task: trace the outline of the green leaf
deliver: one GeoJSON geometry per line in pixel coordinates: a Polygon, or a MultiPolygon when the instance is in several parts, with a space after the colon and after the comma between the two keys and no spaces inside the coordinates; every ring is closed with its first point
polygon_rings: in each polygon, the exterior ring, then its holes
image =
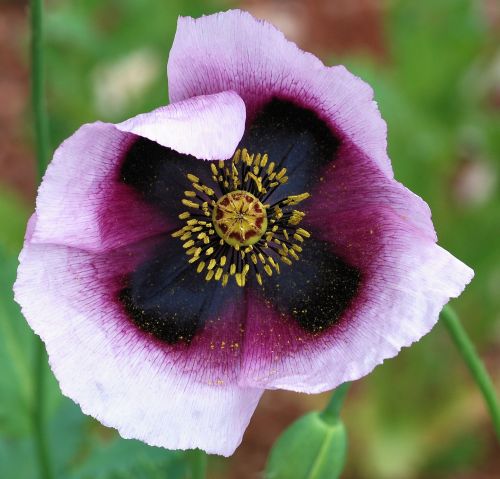
{"type": "Polygon", "coordinates": [[[0,477],[5,478],[35,478],[39,476],[33,459],[35,455],[35,451],[33,445],[33,441],[27,438],[21,439],[10,439],[0,436],[0,477]]]}
{"type": "Polygon", "coordinates": [[[266,468],[266,479],[334,479],[339,478],[344,466],[347,447],[346,433],[343,423],[339,420],[329,423],[324,420],[318,412],[312,412],[304,416],[294,423],[282,434],[273,447],[266,468]]]}
{"type": "Polygon", "coordinates": [[[13,300],[12,286],[16,275],[17,259],[7,254],[4,248],[0,244],[0,364],[2,364],[2,374],[0,374],[0,389],[2,393],[0,397],[0,430],[3,434],[15,436],[29,432],[30,428],[29,416],[32,397],[31,370],[31,360],[33,349],[33,337],[30,329],[20,312],[18,305],[13,300]]]}
{"type": "Polygon", "coordinates": [[[92,452],[79,467],[75,469],[71,475],[71,479],[116,479],[120,478],[147,479],[163,478],[176,479],[187,479],[188,475],[188,465],[184,460],[182,452],[171,451],[146,445],[138,441],[118,438],[109,443],[99,441],[94,443],[92,452]]]}

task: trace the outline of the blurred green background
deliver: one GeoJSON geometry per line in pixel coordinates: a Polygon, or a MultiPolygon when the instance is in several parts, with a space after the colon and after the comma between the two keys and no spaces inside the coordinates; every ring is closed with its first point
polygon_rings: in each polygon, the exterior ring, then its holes
{"type": "MultiPolygon", "coordinates": [[[[175,31],[177,15],[202,15],[230,7],[241,7],[276,24],[292,40],[321,57],[328,64],[342,63],[372,85],[389,130],[389,151],[397,178],[430,204],[441,244],[476,270],[476,278],[455,305],[500,390],[500,127],[500,3],[496,0],[428,0],[402,1],[348,0],[245,0],[48,0],[46,18],[48,94],[52,145],[56,146],[83,123],[97,120],[118,121],[167,103],[166,61],[175,31]]],[[[355,384],[343,412],[351,440],[345,479],[402,479],[425,478],[483,479],[500,477],[500,458],[490,422],[480,396],[443,327],[438,325],[427,337],[355,384]]],[[[11,290],[26,221],[33,208],[36,186],[29,98],[27,7],[24,1],[0,1],[0,478],[37,478],[32,431],[32,406],[34,402],[33,335],[13,302],[11,290]]],[[[50,377],[46,407],[52,451],[58,478],[189,478],[185,457],[118,438],[115,433],[82,414],[77,406],[61,396],[56,381],[50,377]]],[[[278,434],[298,416],[325,403],[326,395],[309,396],[276,391],[266,393],[236,454],[228,460],[209,458],[210,478],[260,478],[269,449],[278,434]]]]}

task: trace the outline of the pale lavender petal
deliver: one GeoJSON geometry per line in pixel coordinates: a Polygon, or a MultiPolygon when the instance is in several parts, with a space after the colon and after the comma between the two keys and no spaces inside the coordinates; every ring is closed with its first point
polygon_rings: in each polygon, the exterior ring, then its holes
{"type": "Polygon", "coordinates": [[[392,168],[386,152],[386,126],[373,99],[373,92],[370,86],[346,70],[343,66],[327,67],[313,55],[302,51],[293,43],[286,40],[282,33],[266,22],[257,20],[247,13],[234,10],[196,19],[187,17],[179,19],[177,32],[168,62],[169,95],[173,102],[200,95],[232,90],[239,94],[247,106],[247,113],[250,118],[266,103],[274,97],[290,101],[314,111],[342,138],[349,140],[369,156],[388,176],[392,176],[392,168]]]}
{"type": "Polygon", "coordinates": [[[141,114],[122,123],[117,125],[118,129],[139,135],[182,153],[192,155],[200,159],[212,160],[217,159],[225,159],[232,156],[244,132],[246,115],[245,103],[235,92],[224,92],[212,95],[200,96],[166,106],[145,114],[141,114]]]}
{"type": "Polygon", "coordinates": [[[200,448],[214,454],[231,455],[241,441],[243,433],[262,393],[261,389],[243,388],[221,376],[207,382],[205,364],[196,362],[196,354],[192,359],[191,368],[170,347],[137,330],[128,319],[116,297],[120,286],[119,278],[144,258],[149,248],[129,248],[112,254],[100,255],[62,246],[31,243],[27,242],[20,257],[21,262],[15,287],[15,297],[30,325],[46,344],[51,366],[64,394],[77,402],[85,413],[93,416],[106,425],[117,429],[123,437],[139,439],[151,445],[174,449],[200,448]]]}

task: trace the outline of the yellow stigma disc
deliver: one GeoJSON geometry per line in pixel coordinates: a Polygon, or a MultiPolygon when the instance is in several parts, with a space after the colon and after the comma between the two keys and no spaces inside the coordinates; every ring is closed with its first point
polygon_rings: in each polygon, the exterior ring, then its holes
{"type": "Polygon", "coordinates": [[[246,191],[238,190],[229,193],[221,197],[217,202],[213,209],[212,218],[215,229],[218,235],[228,244],[232,246],[248,246],[257,243],[266,231],[268,222],[266,210],[260,201],[252,194],[246,191]]]}

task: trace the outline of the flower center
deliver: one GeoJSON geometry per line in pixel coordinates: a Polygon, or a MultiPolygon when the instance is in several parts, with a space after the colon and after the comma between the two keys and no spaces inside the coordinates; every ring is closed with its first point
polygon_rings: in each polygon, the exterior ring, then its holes
{"type": "Polygon", "coordinates": [[[217,234],[228,244],[232,246],[248,246],[257,243],[261,238],[267,229],[267,214],[263,205],[254,195],[246,191],[238,190],[229,193],[221,197],[213,208],[212,219],[217,234]]]}
{"type": "Polygon", "coordinates": [[[311,234],[299,225],[306,213],[292,208],[309,197],[309,193],[290,195],[272,203],[268,200],[278,196],[280,186],[288,182],[287,169],[278,167],[273,161],[268,164],[268,155],[251,154],[244,150],[237,150],[232,160],[210,162],[213,184],[209,187],[193,174],[186,174],[193,190],[185,191],[182,203],[189,209],[178,216],[187,224],[171,235],[180,239],[191,264],[196,263],[197,273],[206,273],[205,279],[220,281],[225,287],[232,276],[240,287],[246,284],[248,274],[252,269],[259,284],[263,285],[262,272],[269,276],[280,273],[280,262],[289,265],[298,260],[305,240],[311,234]]]}

